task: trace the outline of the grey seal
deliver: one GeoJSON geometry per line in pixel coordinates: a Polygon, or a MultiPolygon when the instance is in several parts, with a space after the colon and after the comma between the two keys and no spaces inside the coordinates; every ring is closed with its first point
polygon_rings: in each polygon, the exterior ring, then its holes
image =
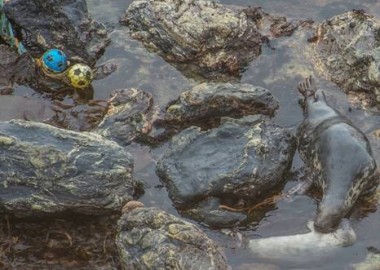
{"type": "Polygon", "coordinates": [[[325,93],[317,89],[315,81],[312,77],[308,77],[298,85],[298,89],[304,98],[304,119],[297,131],[299,154],[311,171],[310,183],[322,189],[323,196],[318,208],[314,224],[316,230],[323,233],[331,232],[335,230],[343,218],[349,213],[359,196],[374,189],[378,183],[375,175],[376,163],[373,157],[370,145],[364,133],[354,126],[352,122],[333,108],[327,103],[325,93]]]}

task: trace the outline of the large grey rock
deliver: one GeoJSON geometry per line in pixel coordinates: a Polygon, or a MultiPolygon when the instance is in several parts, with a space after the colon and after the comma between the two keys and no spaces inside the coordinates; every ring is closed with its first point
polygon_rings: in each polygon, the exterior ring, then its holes
{"type": "Polygon", "coordinates": [[[14,27],[20,35],[25,46],[35,57],[39,57],[45,50],[56,47],[64,50],[69,57],[79,57],[88,64],[93,65],[103,52],[109,41],[105,27],[101,24],[92,20],[88,13],[86,0],[65,0],[61,1],[53,0],[36,0],[32,1],[18,0],[6,1],[4,5],[4,11],[6,15],[12,22],[14,27]]]}
{"type": "Polygon", "coordinates": [[[316,61],[316,68],[339,86],[346,92],[360,92],[365,94],[363,98],[371,105],[379,105],[380,101],[380,37],[379,33],[380,27],[380,20],[367,14],[360,10],[355,10],[332,17],[318,25],[315,36],[314,50],[314,54],[316,61]]]}
{"type": "Polygon", "coordinates": [[[186,75],[192,77],[201,77],[209,79],[230,79],[234,77],[239,77],[244,68],[261,53],[261,48],[263,36],[258,31],[259,22],[263,15],[260,9],[251,9],[249,17],[245,12],[233,10],[211,1],[186,0],[182,1],[175,0],[157,1],[145,0],[141,1],[133,1],[120,21],[122,25],[126,25],[130,28],[132,37],[142,41],[147,48],[156,52],[168,62],[172,63],[186,75]]]}
{"type": "Polygon", "coordinates": [[[267,89],[246,84],[216,83],[202,83],[185,92],[181,93],[180,97],[169,105],[166,110],[165,121],[172,123],[192,123],[202,121],[212,118],[219,118],[225,116],[234,117],[255,114],[260,114],[273,115],[275,111],[279,106],[279,102],[267,89]]]}
{"type": "Polygon", "coordinates": [[[212,196],[220,198],[224,200],[229,198],[253,200],[263,196],[284,181],[284,176],[288,171],[291,164],[296,145],[295,138],[289,131],[276,125],[263,117],[256,115],[239,119],[223,118],[220,127],[203,132],[199,128],[191,127],[174,136],[168,149],[157,165],[157,173],[168,188],[169,194],[176,207],[185,208],[206,198],[212,196]]]}
{"type": "Polygon", "coordinates": [[[196,226],[183,220],[156,208],[136,208],[122,215],[118,223],[116,241],[116,245],[118,250],[122,268],[126,270],[143,269],[176,269],[181,270],[216,269],[220,270],[229,269],[224,256],[216,244],[211,240],[196,226]]]}
{"type": "Polygon", "coordinates": [[[97,134],[89,133],[80,133],[59,129],[45,124],[15,120],[7,122],[0,122],[0,210],[12,213],[17,216],[32,216],[70,211],[80,213],[97,215],[112,212],[120,209],[123,204],[133,198],[137,185],[132,177],[133,169],[133,160],[130,154],[114,142],[106,140],[97,134]]]}

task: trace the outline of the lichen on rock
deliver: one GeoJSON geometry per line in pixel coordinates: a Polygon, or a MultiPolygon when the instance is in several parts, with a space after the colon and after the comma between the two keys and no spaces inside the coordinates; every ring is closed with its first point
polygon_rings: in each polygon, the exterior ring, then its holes
{"type": "Polygon", "coordinates": [[[181,93],[180,97],[176,100],[170,103],[166,110],[165,121],[172,123],[189,123],[200,122],[212,118],[220,118],[225,116],[234,117],[257,114],[273,115],[279,106],[278,100],[267,89],[247,84],[215,83],[202,83],[187,91],[181,93]]]}
{"type": "Polygon", "coordinates": [[[156,52],[168,62],[173,64],[187,76],[215,80],[228,80],[238,77],[247,65],[261,53],[262,36],[257,29],[262,16],[261,8],[257,8],[255,12],[251,12],[249,17],[244,11],[236,11],[211,1],[187,0],[183,1],[169,0],[167,1],[136,1],[132,2],[125,14],[121,19],[120,23],[130,28],[132,37],[143,42],[147,48],[156,52]]]}
{"type": "Polygon", "coordinates": [[[53,214],[64,212],[74,212],[93,215],[103,214],[118,211],[127,201],[132,200],[139,184],[132,178],[133,168],[133,160],[130,154],[114,142],[107,140],[96,134],[86,132],[80,133],[64,130],[40,123],[29,122],[21,120],[12,120],[7,122],[0,122],[0,150],[1,154],[0,171],[0,208],[2,212],[8,212],[20,217],[53,214]]]}
{"type": "Polygon", "coordinates": [[[155,111],[153,105],[153,99],[152,94],[139,89],[132,88],[128,89],[114,90],[108,104],[110,105],[104,118],[94,130],[97,133],[122,145],[129,145],[134,139],[140,135],[144,136],[146,134],[151,130],[153,122],[155,118],[155,111]]]}
{"type": "Polygon", "coordinates": [[[313,44],[317,70],[339,86],[346,92],[364,92],[372,106],[380,104],[380,73],[379,69],[380,65],[380,20],[377,18],[368,14],[361,10],[354,10],[330,18],[318,25],[315,35],[316,40],[313,44]]]}
{"type": "Polygon", "coordinates": [[[139,207],[123,214],[118,222],[116,241],[116,245],[118,250],[122,268],[126,270],[143,269],[181,269],[185,270],[192,269],[215,269],[225,270],[229,269],[224,256],[219,247],[203,232],[197,226],[154,207],[146,208],[139,207]]]}

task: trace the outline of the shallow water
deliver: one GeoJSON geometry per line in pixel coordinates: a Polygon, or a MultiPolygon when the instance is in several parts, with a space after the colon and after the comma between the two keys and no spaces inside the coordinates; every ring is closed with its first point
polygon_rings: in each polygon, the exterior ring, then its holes
{"type": "MultiPolygon", "coordinates": [[[[154,95],[156,105],[162,106],[197,82],[186,78],[177,70],[158,56],[149,52],[137,41],[131,39],[126,28],[117,25],[118,19],[132,0],[118,0],[106,1],[100,0],[87,0],[89,9],[95,19],[116,27],[111,35],[112,42],[98,64],[111,60],[116,62],[119,66],[116,72],[105,79],[94,82],[94,99],[106,99],[114,89],[135,87],[150,92],[154,95]]],[[[219,231],[202,227],[210,237],[223,247],[230,265],[235,269],[244,264],[254,263],[273,264],[283,269],[346,269],[349,265],[362,261],[367,253],[367,247],[373,246],[380,249],[380,211],[350,219],[359,240],[352,246],[325,254],[323,258],[310,256],[278,261],[257,259],[247,250],[239,247],[237,240],[219,231]]],[[[272,45],[277,49],[264,48],[262,56],[251,64],[242,76],[241,82],[267,87],[280,101],[280,108],[275,117],[276,122],[283,126],[294,128],[299,124],[302,118],[302,112],[298,104],[297,84],[303,75],[314,74],[312,66],[302,62],[290,62],[294,52],[293,46],[280,39],[272,45]]],[[[380,17],[380,3],[375,0],[358,1],[350,0],[335,1],[331,0],[288,0],[284,1],[272,0],[253,1],[249,0],[220,0],[219,2],[237,8],[249,6],[262,6],[265,12],[288,16],[291,19],[310,19],[320,21],[331,16],[353,9],[363,9],[380,17]]],[[[245,238],[252,238],[302,233],[307,231],[306,224],[315,214],[317,203],[315,197],[301,196],[291,201],[280,201],[273,210],[268,211],[258,225],[239,229],[245,238]]],[[[155,206],[174,214],[178,215],[155,173],[155,164],[164,151],[166,145],[152,150],[147,147],[134,144],[128,147],[135,159],[135,176],[146,184],[146,189],[141,201],[147,206],[155,206]]],[[[380,122],[380,117],[375,113],[370,113],[359,110],[348,111],[349,105],[347,97],[330,83],[318,78],[319,85],[327,90],[332,104],[345,114],[364,130],[370,130],[380,122]]],[[[15,90],[15,95],[26,95],[36,99],[36,94],[26,88],[21,87],[15,90]]],[[[303,166],[297,155],[293,163],[293,171],[303,166]]],[[[373,139],[373,146],[376,156],[379,157],[378,139],[373,139]]],[[[288,189],[296,183],[291,181],[284,188],[288,189]]]]}

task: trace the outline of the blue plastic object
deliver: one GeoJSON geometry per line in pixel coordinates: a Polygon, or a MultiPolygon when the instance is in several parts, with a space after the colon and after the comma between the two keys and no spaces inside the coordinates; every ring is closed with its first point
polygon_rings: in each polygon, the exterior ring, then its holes
{"type": "Polygon", "coordinates": [[[66,54],[62,51],[58,49],[50,49],[43,54],[42,59],[43,67],[48,70],[47,71],[55,73],[60,73],[67,69],[67,58],[66,54]]]}

